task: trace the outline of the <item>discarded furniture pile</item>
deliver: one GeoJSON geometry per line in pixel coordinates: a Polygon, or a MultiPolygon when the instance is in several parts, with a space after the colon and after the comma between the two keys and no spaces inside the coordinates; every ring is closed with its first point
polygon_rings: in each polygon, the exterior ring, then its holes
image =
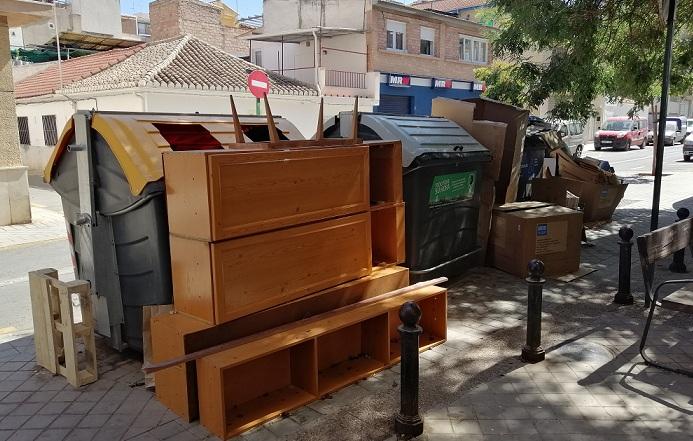
{"type": "MultiPolygon", "coordinates": [[[[239,129],[234,142],[224,146],[224,150],[174,151],[163,153],[172,268],[173,312],[151,318],[152,360],[144,366],[145,372],[154,372],[157,398],[185,420],[200,419],[201,424],[223,440],[394,364],[399,360],[399,308],[406,301],[415,301],[422,311],[421,349],[441,343],[446,339],[446,289],[435,286],[409,286],[408,269],[396,265],[404,262],[404,230],[400,141],[363,143],[357,139],[280,140],[275,134],[269,142],[248,142],[239,129]]],[[[267,104],[269,127],[272,132],[271,112],[267,104]]],[[[235,128],[240,128],[234,113],[235,128]]]]}

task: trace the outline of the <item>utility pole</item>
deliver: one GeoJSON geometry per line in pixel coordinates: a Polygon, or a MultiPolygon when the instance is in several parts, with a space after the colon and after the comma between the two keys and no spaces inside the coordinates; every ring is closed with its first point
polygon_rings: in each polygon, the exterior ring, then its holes
{"type": "Polygon", "coordinates": [[[672,52],[676,0],[662,0],[662,14],[666,13],[667,33],[664,60],[664,65],[658,124],[656,147],[655,170],[654,188],[651,215],[650,231],[658,229],[658,222],[661,188],[665,129],[670,87],[670,83],[672,52]]]}

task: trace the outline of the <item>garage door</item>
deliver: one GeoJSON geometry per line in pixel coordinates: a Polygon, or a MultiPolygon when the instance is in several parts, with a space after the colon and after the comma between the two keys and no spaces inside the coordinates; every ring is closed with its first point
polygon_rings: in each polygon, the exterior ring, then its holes
{"type": "Polygon", "coordinates": [[[410,104],[411,96],[406,96],[380,95],[380,103],[378,107],[378,112],[382,113],[399,114],[410,114],[410,104]]]}

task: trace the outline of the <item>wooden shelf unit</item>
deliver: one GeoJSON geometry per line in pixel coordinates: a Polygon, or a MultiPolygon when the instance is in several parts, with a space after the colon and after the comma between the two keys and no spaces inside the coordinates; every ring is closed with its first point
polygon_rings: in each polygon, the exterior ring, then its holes
{"type": "MultiPolygon", "coordinates": [[[[152,360],[156,362],[174,358],[221,344],[259,332],[319,314],[407,286],[409,285],[408,268],[394,266],[375,267],[370,275],[356,280],[347,282],[305,297],[215,326],[206,323],[192,316],[179,312],[153,317],[151,321],[151,329],[153,344],[152,360]]],[[[199,416],[198,407],[197,380],[194,361],[165,369],[154,374],[157,398],[166,406],[186,421],[196,420],[199,416]]]]}
{"type": "MultiPolygon", "coordinates": [[[[439,344],[447,339],[447,295],[443,294],[430,297],[417,302],[422,312],[422,318],[420,324],[424,332],[419,336],[419,348],[423,351],[439,344]]],[[[400,323],[399,318],[399,310],[389,310],[390,361],[393,362],[399,362],[401,354],[401,348],[398,327],[400,323]]]]}
{"type": "Polygon", "coordinates": [[[369,141],[365,143],[369,149],[369,159],[371,230],[372,252],[374,264],[400,264],[405,262],[405,214],[403,198],[401,141],[369,141]]]}
{"type": "Polygon", "coordinates": [[[169,229],[172,235],[208,242],[215,242],[367,211],[369,206],[369,148],[362,146],[351,147],[251,152],[218,151],[190,151],[168,152],[163,154],[169,229]]]}
{"type": "Polygon", "coordinates": [[[431,317],[420,323],[428,336],[420,347],[429,348],[445,341],[445,311],[447,290],[439,287],[426,287],[403,295],[373,303],[342,313],[338,313],[310,323],[304,323],[288,332],[276,333],[197,360],[200,422],[219,438],[227,439],[292,409],[307,404],[325,394],[332,392],[366,377],[397,362],[392,351],[392,331],[399,323],[398,310],[405,301],[414,301],[431,317]]]}
{"type": "Polygon", "coordinates": [[[216,243],[212,243],[170,236],[174,301],[175,309],[194,316],[210,324],[220,324],[256,312],[279,305],[333,286],[368,275],[372,268],[370,217],[367,212],[216,243]]]}
{"type": "Polygon", "coordinates": [[[318,358],[318,391],[321,396],[352,383],[357,380],[365,377],[383,368],[389,363],[388,338],[388,314],[382,314],[373,318],[323,335],[317,338],[318,358]]]}

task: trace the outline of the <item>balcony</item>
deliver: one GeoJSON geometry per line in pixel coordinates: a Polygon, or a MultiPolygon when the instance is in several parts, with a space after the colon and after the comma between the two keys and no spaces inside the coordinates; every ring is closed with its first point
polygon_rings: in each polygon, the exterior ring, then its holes
{"type": "Polygon", "coordinates": [[[380,76],[379,72],[354,72],[329,69],[322,67],[318,69],[319,86],[324,96],[355,96],[371,98],[377,98],[379,94],[380,76]]]}

